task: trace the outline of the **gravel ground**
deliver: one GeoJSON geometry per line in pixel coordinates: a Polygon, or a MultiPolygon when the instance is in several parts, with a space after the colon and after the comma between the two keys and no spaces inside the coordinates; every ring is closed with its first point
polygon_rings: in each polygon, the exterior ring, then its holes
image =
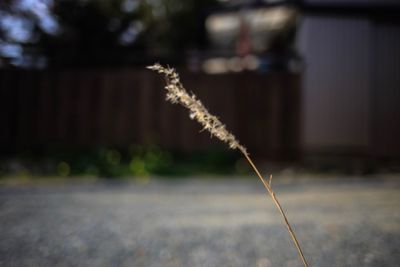
{"type": "MultiPolygon", "coordinates": [[[[300,261],[276,210],[265,194],[260,183],[255,179],[207,180],[152,181],[145,186],[127,182],[55,184],[0,186],[0,266],[78,266],[209,267],[243,267],[302,266],[300,261]]],[[[273,185],[293,225],[311,266],[329,267],[364,266],[398,266],[400,259],[400,177],[391,179],[317,179],[298,181],[277,180],[273,185]]]]}

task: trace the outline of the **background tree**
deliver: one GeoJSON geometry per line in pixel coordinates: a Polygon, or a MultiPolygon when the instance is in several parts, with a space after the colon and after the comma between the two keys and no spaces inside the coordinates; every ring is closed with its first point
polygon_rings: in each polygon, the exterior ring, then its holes
{"type": "Polygon", "coordinates": [[[40,67],[47,64],[54,65],[105,65],[138,63],[142,64],[158,58],[167,58],[173,61],[180,61],[187,49],[204,47],[206,41],[204,32],[203,19],[205,12],[209,9],[217,6],[217,0],[205,0],[201,1],[189,0],[81,0],[74,1],[66,0],[7,0],[0,5],[0,54],[3,65],[23,66],[27,67],[34,66],[40,67]]]}

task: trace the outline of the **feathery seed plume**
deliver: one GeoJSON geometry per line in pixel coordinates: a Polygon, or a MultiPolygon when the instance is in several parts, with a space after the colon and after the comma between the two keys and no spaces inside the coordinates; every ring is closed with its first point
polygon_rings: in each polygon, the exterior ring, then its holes
{"type": "Polygon", "coordinates": [[[178,103],[190,110],[190,118],[198,121],[203,126],[203,130],[210,131],[211,135],[216,137],[222,141],[227,143],[231,149],[238,149],[247,154],[245,147],[240,144],[233,134],[229,132],[224,124],[215,116],[209,113],[203,104],[198,100],[194,94],[189,95],[189,94],[181,83],[178,73],[173,68],[165,67],[157,63],[146,68],[150,69],[164,75],[167,83],[165,89],[167,90],[166,99],[174,104],[178,103]]]}

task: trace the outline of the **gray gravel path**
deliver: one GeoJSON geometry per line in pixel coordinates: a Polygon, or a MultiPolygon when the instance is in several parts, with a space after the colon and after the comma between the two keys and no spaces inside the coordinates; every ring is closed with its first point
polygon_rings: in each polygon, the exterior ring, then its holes
{"type": "MultiPolygon", "coordinates": [[[[205,180],[153,181],[145,186],[124,182],[91,184],[0,186],[0,266],[80,266],[189,267],[244,267],[301,266],[295,250],[275,208],[266,196],[259,182],[255,178],[246,180],[205,180]]],[[[400,179],[333,179],[284,182],[278,179],[273,185],[295,229],[311,266],[335,266],[339,267],[354,266],[400,266],[400,179]]]]}

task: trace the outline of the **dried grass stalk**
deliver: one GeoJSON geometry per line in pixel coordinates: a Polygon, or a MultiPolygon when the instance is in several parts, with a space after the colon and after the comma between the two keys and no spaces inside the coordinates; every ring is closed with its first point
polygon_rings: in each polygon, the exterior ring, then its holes
{"type": "Polygon", "coordinates": [[[209,113],[200,100],[198,100],[194,94],[189,94],[183,86],[181,82],[178,74],[173,68],[165,67],[159,64],[155,64],[146,68],[150,69],[164,75],[166,82],[166,100],[167,100],[174,104],[178,103],[190,110],[190,118],[198,121],[203,126],[203,130],[210,131],[211,135],[216,137],[222,141],[228,144],[231,149],[237,149],[241,152],[253,169],[263,184],[281,215],[283,219],[291,238],[293,241],[299,254],[301,260],[305,267],[309,267],[299,243],[293,230],[271,186],[272,174],[269,178],[268,183],[261,174],[249,156],[245,147],[241,145],[234,135],[227,130],[225,125],[215,116],[209,113]]]}

